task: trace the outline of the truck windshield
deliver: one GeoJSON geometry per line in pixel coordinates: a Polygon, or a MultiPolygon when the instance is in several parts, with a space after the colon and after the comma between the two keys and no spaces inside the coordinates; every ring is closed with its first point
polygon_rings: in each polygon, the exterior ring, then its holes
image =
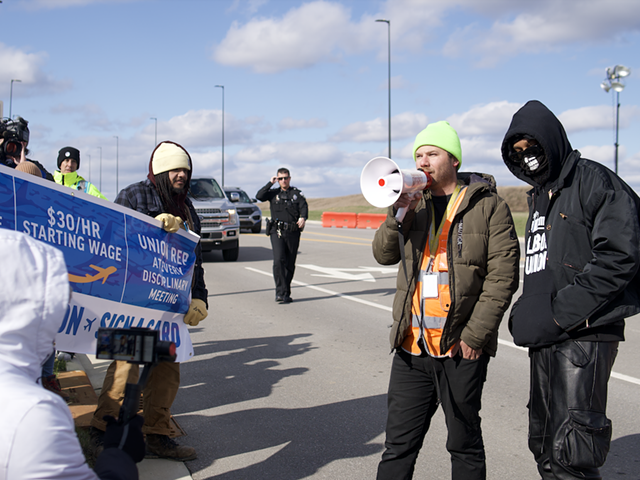
{"type": "Polygon", "coordinates": [[[239,196],[239,203],[252,203],[252,202],[248,195],[243,190],[239,190],[235,191],[236,190],[232,191],[227,191],[228,196],[232,193],[237,193],[239,196]]]}
{"type": "Polygon", "coordinates": [[[199,179],[191,179],[190,190],[191,197],[198,199],[209,198],[225,198],[224,193],[215,179],[205,178],[201,178],[199,179]]]}

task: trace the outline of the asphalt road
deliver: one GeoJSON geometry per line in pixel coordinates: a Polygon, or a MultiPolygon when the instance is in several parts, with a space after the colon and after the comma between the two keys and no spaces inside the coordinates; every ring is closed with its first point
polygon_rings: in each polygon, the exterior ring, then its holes
{"type": "MultiPolygon", "coordinates": [[[[287,305],[276,304],[271,270],[273,257],[267,236],[243,234],[238,262],[224,262],[219,251],[205,254],[206,280],[209,292],[209,318],[191,330],[196,357],[182,366],[181,388],[171,411],[188,435],[179,440],[198,449],[198,459],[187,463],[194,479],[373,479],[383,447],[386,412],[386,393],[391,360],[388,338],[397,267],[381,267],[371,255],[372,230],[324,229],[318,224],[309,224],[303,234],[292,293],[294,303],[287,305]]],[[[501,328],[501,342],[497,357],[491,360],[484,390],[482,415],[489,479],[538,479],[532,455],[527,447],[528,352],[513,346],[505,321],[501,328]]],[[[612,449],[602,472],[605,479],[640,480],[640,401],[640,317],[628,320],[627,341],[622,344],[609,387],[608,415],[614,424],[612,449]]],[[[450,462],[445,447],[446,429],[441,411],[435,416],[418,461],[414,479],[450,479],[450,462]]]]}

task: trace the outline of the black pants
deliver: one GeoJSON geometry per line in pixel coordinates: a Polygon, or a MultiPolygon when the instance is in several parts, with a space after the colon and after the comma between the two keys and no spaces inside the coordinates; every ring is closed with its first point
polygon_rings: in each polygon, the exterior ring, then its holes
{"type": "Polygon", "coordinates": [[[418,453],[429,428],[431,419],[438,407],[438,393],[441,397],[448,433],[446,447],[451,457],[453,480],[484,480],[486,476],[485,456],[479,412],[481,407],[481,395],[486,376],[489,357],[485,353],[477,360],[466,360],[461,357],[436,359],[431,357],[417,357],[400,350],[394,355],[388,395],[388,415],[386,431],[385,451],[378,467],[377,480],[403,480],[412,478],[418,453]]]}
{"type": "Polygon", "coordinates": [[[607,385],[618,350],[618,342],[585,342],[568,340],[560,344],[530,351],[531,378],[529,407],[529,445],[538,465],[538,471],[544,480],[601,479],[598,467],[603,465],[609,449],[611,434],[611,421],[606,417],[607,385]]]}
{"type": "Polygon", "coordinates": [[[290,296],[291,292],[290,286],[294,275],[296,258],[300,240],[300,231],[290,232],[292,231],[281,231],[280,238],[274,228],[270,236],[274,258],[273,267],[273,275],[276,287],[276,296],[290,296]]]}

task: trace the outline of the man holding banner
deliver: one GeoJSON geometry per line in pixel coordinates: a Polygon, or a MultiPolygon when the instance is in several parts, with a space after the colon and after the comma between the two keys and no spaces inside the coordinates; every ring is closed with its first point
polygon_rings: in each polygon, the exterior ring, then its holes
{"type": "MultiPolygon", "coordinates": [[[[125,188],[118,195],[115,202],[161,221],[166,232],[176,233],[181,228],[200,234],[200,222],[193,206],[187,196],[192,170],[191,158],[183,147],[173,142],[164,141],[155,148],[151,156],[148,178],[125,188]]],[[[155,367],[143,392],[145,422],[143,429],[147,437],[147,455],[151,457],[164,458],[180,461],[194,460],[197,456],[194,448],[178,445],[171,437],[170,408],[176,396],[180,382],[179,363],[162,362],[155,367]]],[[[97,408],[91,423],[93,441],[99,445],[106,426],[103,416],[110,415],[116,417],[123,400],[126,383],[137,383],[139,373],[138,365],[115,360],[109,367],[104,381],[97,408]]],[[[184,323],[195,326],[207,316],[207,290],[205,285],[200,244],[198,242],[191,291],[191,304],[184,318],[184,323]]]]}

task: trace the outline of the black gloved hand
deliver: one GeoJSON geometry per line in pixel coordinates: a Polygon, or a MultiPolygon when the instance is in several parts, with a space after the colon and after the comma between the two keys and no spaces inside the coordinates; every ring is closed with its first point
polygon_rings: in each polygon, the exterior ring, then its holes
{"type": "Polygon", "coordinates": [[[145,444],[142,429],[144,421],[143,417],[137,415],[124,425],[119,425],[116,419],[111,416],[104,416],[107,426],[104,437],[104,449],[113,448],[117,448],[122,450],[128,454],[133,459],[135,463],[142,461],[145,456],[145,444]]]}

